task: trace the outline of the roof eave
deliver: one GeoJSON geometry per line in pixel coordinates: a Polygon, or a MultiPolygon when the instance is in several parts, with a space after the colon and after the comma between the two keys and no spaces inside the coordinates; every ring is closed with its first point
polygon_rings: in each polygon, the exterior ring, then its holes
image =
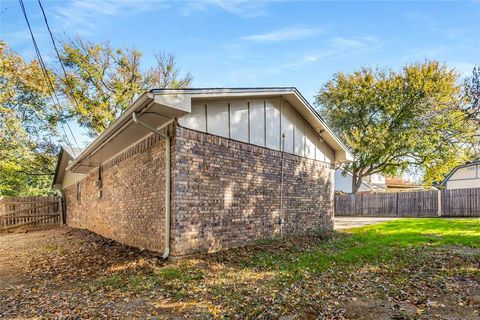
{"type": "Polygon", "coordinates": [[[68,170],[74,170],[79,164],[81,162],[87,158],[87,157],[104,143],[108,141],[109,137],[113,134],[122,126],[129,122],[132,114],[134,112],[146,105],[154,99],[154,95],[149,92],[145,92],[133,103],[131,107],[126,110],[116,121],[103,132],[65,169],[68,170]]]}
{"type": "MultiPolygon", "coordinates": [[[[155,89],[144,93],[111,125],[88,146],[66,169],[76,172],[85,172],[96,165],[94,160],[96,151],[101,152],[103,146],[131,125],[132,121],[131,116],[133,112],[138,112],[151,105],[170,106],[183,114],[190,112],[191,100],[215,96],[222,97],[235,96],[239,97],[248,96],[294,96],[296,101],[299,102],[318,124],[315,129],[323,129],[328,135],[328,144],[335,150],[335,161],[340,162],[348,162],[353,160],[353,156],[348,149],[333,132],[326,123],[295,87],[272,87],[267,88],[246,88],[228,89],[224,88],[202,89],[155,89]],[[86,163],[91,160],[93,161],[92,163],[86,163]]],[[[97,155],[98,158],[103,156],[97,155]]]]}

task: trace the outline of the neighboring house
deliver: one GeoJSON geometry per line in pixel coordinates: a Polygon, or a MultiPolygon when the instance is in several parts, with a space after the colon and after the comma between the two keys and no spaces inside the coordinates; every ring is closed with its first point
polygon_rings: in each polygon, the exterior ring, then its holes
{"type": "MultiPolygon", "coordinates": [[[[381,191],[385,191],[386,187],[385,182],[385,177],[378,174],[374,174],[366,177],[365,176],[360,187],[356,193],[365,193],[381,191]]],[[[348,171],[343,175],[343,168],[339,168],[335,170],[335,191],[343,193],[352,193],[352,181],[353,179],[352,174],[348,171]]]]}
{"type": "Polygon", "coordinates": [[[439,186],[440,188],[451,189],[474,188],[480,188],[480,160],[472,162],[468,162],[462,165],[455,167],[444,179],[439,186]]]}
{"type": "Polygon", "coordinates": [[[380,174],[376,173],[363,178],[375,191],[384,191],[387,189],[386,178],[386,177],[380,174]]]}
{"type": "Polygon", "coordinates": [[[387,177],[385,178],[386,190],[388,192],[392,192],[411,191],[422,190],[425,188],[421,185],[417,185],[419,184],[412,183],[400,177],[387,177]]]}
{"type": "Polygon", "coordinates": [[[132,246],[148,249],[177,257],[201,251],[209,251],[242,245],[259,239],[307,232],[322,228],[332,229],[333,219],[334,164],[351,161],[353,157],[301,94],[294,88],[252,88],[246,89],[161,89],[145,93],[78,156],[64,169],[63,178],[58,174],[56,184],[61,186],[66,201],[66,221],[69,226],[89,229],[101,235],[132,246]],[[74,182],[67,178],[69,172],[85,175],[74,182]]]}
{"type": "Polygon", "coordinates": [[[70,163],[78,157],[84,150],[80,148],[70,147],[61,146],[57,161],[53,182],[53,188],[57,190],[64,190],[69,186],[79,181],[85,177],[85,174],[68,171],[66,169],[70,163]]]}
{"type": "MultiPolygon", "coordinates": [[[[343,173],[344,169],[340,168],[335,170],[334,180],[335,182],[335,190],[336,192],[347,193],[352,193],[352,182],[353,178],[351,173],[347,171],[344,175],[343,173]]],[[[374,190],[373,189],[364,179],[358,191],[356,192],[361,193],[366,193],[371,192],[374,190]]]]}

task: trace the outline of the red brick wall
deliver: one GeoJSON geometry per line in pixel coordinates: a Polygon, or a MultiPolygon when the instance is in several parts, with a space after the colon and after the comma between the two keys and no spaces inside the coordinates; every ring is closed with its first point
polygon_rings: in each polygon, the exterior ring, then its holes
{"type": "MultiPolygon", "coordinates": [[[[280,236],[280,188],[281,156],[280,152],[224,138],[177,127],[175,148],[173,152],[172,207],[172,224],[176,227],[172,232],[172,255],[182,255],[198,251],[209,251],[243,245],[257,239],[280,236]]],[[[284,234],[303,233],[322,228],[333,228],[333,167],[329,164],[285,153],[284,210],[284,234]]]]}
{"type": "Polygon", "coordinates": [[[159,252],[164,252],[164,198],[165,184],[164,180],[165,142],[155,136],[151,136],[115,158],[103,166],[102,179],[102,198],[98,197],[98,189],[93,183],[98,179],[98,170],[96,170],[80,182],[81,197],[79,202],[76,198],[76,184],[65,189],[67,212],[67,225],[80,228],[85,228],[101,235],[129,245],[159,252]]]}

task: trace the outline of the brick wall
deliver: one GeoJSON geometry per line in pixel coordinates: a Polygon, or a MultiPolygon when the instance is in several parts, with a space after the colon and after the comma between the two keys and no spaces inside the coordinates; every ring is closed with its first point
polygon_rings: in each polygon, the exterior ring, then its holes
{"type": "Polygon", "coordinates": [[[80,182],[81,200],[76,199],[76,183],[65,190],[67,213],[67,225],[80,228],[85,228],[101,235],[129,245],[163,253],[164,245],[164,219],[165,215],[164,200],[164,180],[165,142],[155,136],[151,136],[102,166],[102,198],[98,197],[98,189],[94,183],[98,178],[98,170],[95,170],[80,182]]]}
{"type": "MultiPolygon", "coordinates": [[[[281,156],[280,152],[178,127],[170,128],[173,133],[172,141],[171,250],[173,257],[200,251],[210,251],[243,245],[257,239],[280,236],[280,184],[281,156]]],[[[76,200],[76,184],[65,189],[67,209],[67,224],[74,227],[86,228],[101,235],[129,245],[164,252],[164,141],[155,136],[151,136],[102,166],[103,194],[100,199],[94,182],[99,178],[97,169],[80,182],[81,200],[76,200]]],[[[333,228],[333,169],[331,164],[292,155],[285,154],[284,211],[284,234],[309,232],[321,228],[333,228]]]]}
{"type": "MultiPolygon", "coordinates": [[[[198,251],[211,251],[223,248],[239,246],[258,239],[279,236],[280,232],[280,188],[281,156],[280,152],[182,128],[177,126],[173,155],[172,171],[173,176],[172,183],[172,255],[179,256],[198,251]]],[[[285,153],[284,200],[284,234],[309,232],[316,229],[333,227],[333,177],[334,171],[331,164],[329,164],[285,153]]]]}

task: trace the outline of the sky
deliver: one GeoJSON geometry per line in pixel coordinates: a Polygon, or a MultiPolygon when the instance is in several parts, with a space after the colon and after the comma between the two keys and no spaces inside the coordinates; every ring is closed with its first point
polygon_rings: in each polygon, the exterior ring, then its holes
{"type": "MultiPolygon", "coordinates": [[[[337,72],[350,72],[365,67],[374,67],[398,69],[407,64],[434,59],[457,69],[463,76],[471,74],[474,65],[480,65],[480,1],[404,1],[400,2],[386,1],[365,2],[289,1],[200,0],[194,1],[50,1],[42,1],[54,35],[57,39],[77,35],[94,42],[110,42],[113,47],[135,47],[143,53],[143,68],[147,69],[154,64],[154,53],[164,51],[174,53],[181,70],[193,74],[193,87],[227,87],[294,86],[312,103],[318,90],[337,72]]],[[[0,0],[0,37],[26,59],[34,58],[33,45],[17,1],[0,0]]],[[[37,0],[31,1],[23,0],[42,54],[50,67],[58,67],[37,0]]],[[[83,131],[74,125],[74,133],[79,134],[83,131]]],[[[80,139],[86,143],[87,137],[80,139]]]]}

